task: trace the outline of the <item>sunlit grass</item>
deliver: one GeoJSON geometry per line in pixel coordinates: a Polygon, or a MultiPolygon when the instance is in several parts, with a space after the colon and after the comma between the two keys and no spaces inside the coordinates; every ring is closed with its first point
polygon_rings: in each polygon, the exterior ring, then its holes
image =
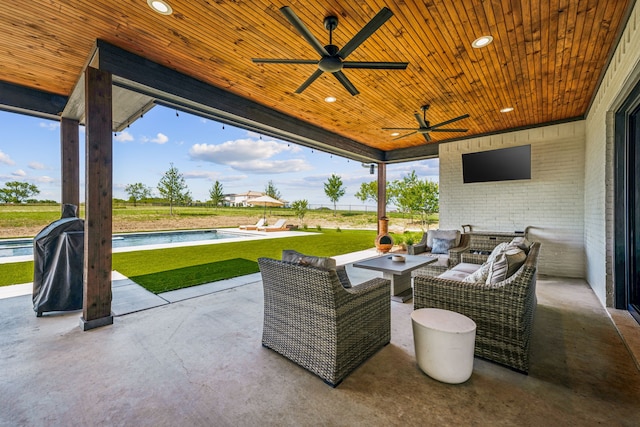
{"type": "MultiPolygon", "coordinates": [[[[257,258],[262,257],[280,258],[283,249],[294,249],[300,252],[320,256],[334,256],[371,248],[375,240],[376,232],[371,230],[342,230],[338,232],[334,229],[327,229],[315,235],[304,235],[292,237],[172,248],[144,251],[117,253],[113,254],[113,268],[128,277],[143,277],[141,284],[153,292],[160,292],[237,276],[257,272],[257,258]],[[190,273],[188,280],[180,275],[181,271],[190,273]]],[[[29,282],[33,281],[33,262],[0,264],[0,286],[29,282]]]]}

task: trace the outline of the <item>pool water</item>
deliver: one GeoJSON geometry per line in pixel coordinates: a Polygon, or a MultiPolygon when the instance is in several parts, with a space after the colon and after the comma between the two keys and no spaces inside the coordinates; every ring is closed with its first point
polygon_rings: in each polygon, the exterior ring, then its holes
{"type": "MultiPolygon", "coordinates": [[[[212,240],[247,237],[247,234],[215,230],[215,228],[210,230],[195,230],[141,233],[119,234],[112,236],[112,247],[116,248],[149,245],[153,245],[212,240]]],[[[8,257],[33,255],[33,239],[8,239],[4,240],[0,239],[0,257],[8,257]]]]}

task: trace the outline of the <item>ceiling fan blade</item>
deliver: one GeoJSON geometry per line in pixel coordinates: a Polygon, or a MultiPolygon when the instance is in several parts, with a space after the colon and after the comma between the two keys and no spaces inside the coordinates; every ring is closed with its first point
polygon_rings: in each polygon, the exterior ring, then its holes
{"type": "Polygon", "coordinates": [[[301,93],[312,83],[321,75],[323,74],[323,70],[317,69],[301,86],[296,89],[295,93],[299,94],[301,93]]]}
{"type": "Polygon", "coordinates": [[[419,129],[411,128],[391,128],[383,127],[382,130],[409,130],[416,131],[419,129]]]}
{"type": "Polygon", "coordinates": [[[337,55],[344,59],[377,30],[381,26],[389,19],[393,16],[393,12],[386,7],[383,7],[374,18],[371,19],[349,42],[340,49],[337,55]]]}
{"type": "Polygon", "coordinates": [[[409,136],[417,133],[417,131],[415,131],[404,135],[402,135],[398,137],[393,139],[393,141],[409,136]]]}
{"type": "Polygon", "coordinates": [[[342,63],[343,68],[372,69],[406,69],[409,63],[405,62],[365,62],[351,61],[347,61],[342,63]]]}
{"type": "Polygon", "coordinates": [[[465,115],[454,118],[431,126],[430,129],[432,129],[443,126],[456,121],[470,117],[469,116],[469,114],[465,114],[465,115]]]}
{"type": "Polygon", "coordinates": [[[350,93],[353,97],[354,96],[360,93],[344,74],[341,70],[336,72],[332,73],[342,84],[350,93]]]}
{"type": "Polygon", "coordinates": [[[329,56],[329,54],[324,47],[312,33],[308,29],[304,24],[293,11],[289,6],[283,6],[280,10],[281,12],[286,18],[303,37],[316,51],[321,56],[329,56]]]}
{"type": "Polygon", "coordinates": [[[431,129],[430,132],[466,132],[469,130],[467,129],[431,129]]]}
{"type": "Polygon", "coordinates": [[[432,140],[429,134],[427,133],[423,133],[423,135],[425,139],[427,142],[431,142],[432,140]]]}
{"type": "Polygon", "coordinates": [[[418,122],[421,128],[426,128],[428,127],[426,122],[425,121],[423,116],[418,113],[414,113],[414,116],[418,122]]]}
{"type": "Polygon", "coordinates": [[[319,60],[308,60],[286,59],[277,59],[257,58],[252,58],[252,62],[257,63],[261,63],[284,64],[318,64],[319,60]]]}

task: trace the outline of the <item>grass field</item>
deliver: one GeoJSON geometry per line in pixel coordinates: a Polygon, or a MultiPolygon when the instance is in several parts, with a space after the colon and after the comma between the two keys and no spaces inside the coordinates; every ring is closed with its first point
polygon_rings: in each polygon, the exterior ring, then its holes
{"type": "MultiPolygon", "coordinates": [[[[310,210],[301,223],[290,208],[274,208],[267,211],[267,220],[272,223],[279,218],[286,219],[288,224],[307,225],[310,231],[319,231],[318,235],[167,249],[148,251],[117,253],[113,255],[113,268],[156,293],[257,272],[257,257],[279,258],[283,249],[295,249],[301,252],[321,256],[333,256],[371,248],[375,239],[377,221],[375,212],[343,211],[334,212],[326,209],[310,210]]],[[[113,211],[113,232],[151,231],[185,229],[234,227],[243,224],[252,224],[264,214],[263,208],[232,208],[182,207],[174,208],[174,216],[169,215],[169,206],[138,206],[115,204],[113,211]]],[[[33,237],[43,228],[60,217],[60,205],[0,205],[0,238],[33,237]]],[[[31,282],[33,278],[33,262],[0,264],[0,286],[31,282]]],[[[390,230],[395,232],[395,242],[405,241],[410,236],[417,240],[420,236],[421,224],[416,224],[396,213],[390,213],[390,230]],[[407,235],[408,230],[415,231],[407,235]]],[[[438,221],[436,215],[431,222],[438,221]]]]}
{"type": "MultiPolygon", "coordinates": [[[[296,237],[173,248],[113,254],[113,268],[151,291],[156,293],[257,272],[258,268],[256,260],[260,257],[280,258],[283,249],[294,249],[301,252],[321,256],[333,256],[363,250],[372,247],[376,234],[374,230],[344,230],[328,229],[311,236],[307,235],[296,237]]],[[[20,263],[0,264],[0,286],[33,281],[33,261],[20,263]]]]}

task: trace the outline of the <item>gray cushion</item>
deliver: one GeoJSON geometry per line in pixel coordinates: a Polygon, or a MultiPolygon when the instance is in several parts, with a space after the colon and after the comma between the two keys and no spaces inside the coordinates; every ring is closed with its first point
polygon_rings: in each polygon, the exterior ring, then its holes
{"type": "Polygon", "coordinates": [[[455,239],[433,238],[433,244],[431,252],[433,254],[448,254],[449,249],[454,246],[455,239]]]}
{"type": "Polygon", "coordinates": [[[508,278],[519,270],[519,268],[523,265],[527,258],[526,250],[510,248],[504,252],[507,258],[508,264],[508,269],[507,273],[506,278],[508,278]]]}
{"type": "Polygon", "coordinates": [[[460,281],[464,281],[467,276],[468,278],[468,273],[452,269],[444,272],[437,277],[440,278],[451,280],[460,281]]]}
{"type": "Polygon", "coordinates": [[[315,256],[305,255],[294,250],[283,250],[282,255],[282,261],[290,262],[295,263],[302,265],[306,265],[315,267],[327,270],[332,269],[336,269],[336,263],[335,259],[326,257],[319,257],[315,256]]]}
{"type": "Polygon", "coordinates": [[[455,266],[454,266],[452,270],[458,271],[468,274],[466,275],[471,274],[478,270],[480,266],[479,264],[469,263],[460,263],[455,266]]]}
{"type": "Polygon", "coordinates": [[[453,247],[455,247],[459,245],[461,237],[461,234],[459,230],[443,230],[437,229],[439,230],[429,230],[427,233],[427,246],[432,249],[433,245],[433,238],[450,239],[455,239],[455,243],[453,247]]]}

